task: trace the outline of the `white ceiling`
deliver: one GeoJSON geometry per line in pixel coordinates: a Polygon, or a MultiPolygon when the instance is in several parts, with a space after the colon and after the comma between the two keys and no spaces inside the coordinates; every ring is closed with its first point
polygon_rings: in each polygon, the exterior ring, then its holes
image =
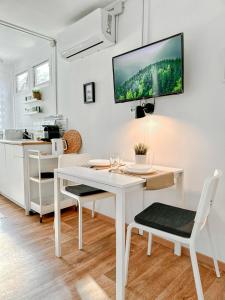
{"type": "Polygon", "coordinates": [[[25,27],[38,32],[52,36],[54,36],[66,26],[72,23],[93,10],[98,7],[103,7],[108,4],[112,2],[112,0],[37,0],[0,0],[0,19],[21,26],[25,27]]]}
{"type": "Polygon", "coordinates": [[[5,27],[0,25],[0,60],[4,62],[5,63],[14,63],[22,58],[27,54],[28,54],[30,49],[34,47],[38,47],[40,48],[44,47],[44,45],[48,46],[49,45],[48,41],[38,38],[32,36],[12,29],[5,27]]]}
{"type": "MultiPolygon", "coordinates": [[[[49,36],[55,37],[59,31],[63,30],[67,26],[98,7],[103,7],[112,2],[112,0],[36,0],[0,0],[0,20],[6,21],[49,36]]],[[[13,62],[21,58],[28,49],[41,46],[41,44],[47,42],[42,40],[6,27],[0,25],[0,59],[8,63],[13,62]]]]}

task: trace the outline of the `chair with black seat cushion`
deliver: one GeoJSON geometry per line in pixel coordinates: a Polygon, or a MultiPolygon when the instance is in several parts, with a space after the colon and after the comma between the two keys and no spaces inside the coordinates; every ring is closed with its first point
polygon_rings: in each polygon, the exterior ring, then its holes
{"type": "Polygon", "coordinates": [[[70,186],[66,186],[65,189],[66,191],[76,195],[79,196],[87,196],[105,192],[106,191],[102,190],[85,185],[81,184],[80,185],[70,186]]]}
{"type": "Polygon", "coordinates": [[[145,231],[149,233],[147,255],[151,255],[152,235],[156,235],[162,238],[188,245],[190,249],[190,254],[192,266],[198,298],[200,300],[204,299],[198,265],[195,248],[196,239],[202,229],[206,226],[213,258],[216,276],[220,278],[220,273],[215,253],[215,250],[209,225],[207,220],[214,200],[219,179],[222,175],[222,171],[215,170],[214,175],[206,179],[203,187],[197,211],[193,211],[159,203],[154,203],[135,216],[133,223],[129,224],[127,231],[125,262],[125,282],[127,285],[128,273],[129,255],[130,251],[131,235],[132,229],[135,228],[145,231]]]}
{"type": "MultiPolygon", "coordinates": [[[[94,217],[95,203],[96,200],[104,199],[113,196],[113,194],[104,191],[96,188],[81,184],[77,184],[73,182],[69,182],[61,179],[60,182],[60,190],[62,194],[67,196],[73,198],[78,206],[78,210],[79,214],[78,219],[79,227],[78,225],[79,237],[79,242],[78,247],[80,250],[83,248],[82,237],[82,207],[85,202],[93,202],[92,211],[92,217],[94,217]]],[[[59,157],[59,161],[58,166],[60,168],[64,168],[78,166],[82,166],[87,165],[88,161],[91,157],[87,154],[64,154],[59,157]]]]}

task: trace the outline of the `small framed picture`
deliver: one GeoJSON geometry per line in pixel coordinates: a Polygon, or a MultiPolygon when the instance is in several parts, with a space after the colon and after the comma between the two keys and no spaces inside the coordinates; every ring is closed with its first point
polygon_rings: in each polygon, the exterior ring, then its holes
{"type": "Polygon", "coordinates": [[[90,82],[88,83],[87,83],[83,85],[84,91],[84,103],[94,103],[95,101],[95,84],[94,82],[90,82]]]}

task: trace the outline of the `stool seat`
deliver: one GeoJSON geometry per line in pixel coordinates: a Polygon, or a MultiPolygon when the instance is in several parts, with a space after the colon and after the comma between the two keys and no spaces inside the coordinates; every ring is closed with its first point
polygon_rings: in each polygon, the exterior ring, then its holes
{"type": "Polygon", "coordinates": [[[105,192],[106,191],[102,190],[85,185],[81,184],[82,185],[66,186],[65,189],[66,191],[78,196],[82,197],[83,196],[87,196],[105,192]]]}
{"type": "Polygon", "coordinates": [[[184,209],[156,202],[148,207],[140,213],[134,217],[135,222],[143,225],[176,235],[187,238],[191,237],[192,230],[194,225],[194,221],[196,213],[195,211],[184,209]]]}

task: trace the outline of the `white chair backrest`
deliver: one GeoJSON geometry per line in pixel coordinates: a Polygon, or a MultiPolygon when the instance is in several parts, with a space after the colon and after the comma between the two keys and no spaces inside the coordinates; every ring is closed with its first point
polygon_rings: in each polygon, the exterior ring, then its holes
{"type": "MultiPolygon", "coordinates": [[[[65,168],[78,166],[82,166],[87,164],[91,157],[89,156],[91,155],[84,153],[86,154],[64,154],[59,156],[58,163],[58,168],[65,168]]],[[[60,183],[60,189],[63,190],[63,187],[67,186],[76,185],[76,183],[65,180],[61,180],[60,183]]]]}
{"type": "Polygon", "coordinates": [[[61,168],[72,167],[86,165],[90,159],[90,155],[86,153],[84,154],[64,154],[59,156],[58,164],[58,168],[61,168]]]}
{"type": "Polygon", "coordinates": [[[219,180],[222,175],[222,171],[218,170],[215,170],[214,175],[210,177],[205,180],[200,199],[198,207],[195,218],[195,223],[193,228],[192,235],[195,236],[198,232],[202,230],[206,222],[215,198],[217,188],[219,180]]]}

